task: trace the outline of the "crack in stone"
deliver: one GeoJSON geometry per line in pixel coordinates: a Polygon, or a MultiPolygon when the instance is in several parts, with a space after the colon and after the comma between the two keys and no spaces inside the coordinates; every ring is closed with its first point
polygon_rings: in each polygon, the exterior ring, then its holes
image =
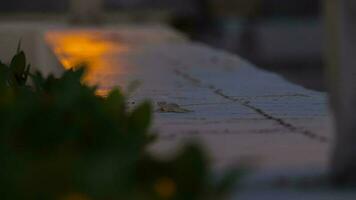
{"type": "Polygon", "coordinates": [[[174,71],[176,75],[181,77],[186,80],[198,86],[206,88],[212,91],[214,94],[219,96],[227,100],[238,103],[243,106],[251,110],[252,110],[265,118],[265,119],[270,120],[275,122],[281,126],[289,130],[290,132],[295,133],[301,134],[311,139],[316,140],[322,143],[328,143],[329,139],[326,137],[305,129],[296,126],[286,121],[281,118],[276,117],[268,113],[262,109],[255,106],[251,104],[251,102],[241,98],[238,98],[230,96],[224,93],[222,89],[217,88],[213,85],[209,85],[205,86],[201,80],[193,76],[178,69],[175,69],[174,71]]]}

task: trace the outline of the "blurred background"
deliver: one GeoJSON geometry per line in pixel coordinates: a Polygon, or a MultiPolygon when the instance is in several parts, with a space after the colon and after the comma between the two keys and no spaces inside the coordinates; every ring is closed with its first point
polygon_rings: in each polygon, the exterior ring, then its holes
{"type": "MultiPolygon", "coordinates": [[[[320,0],[209,0],[105,0],[105,19],[110,23],[119,23],[123,22],[136,23],[145,23],[150,22],[167,24],[189,36],[192,40],[202,42],[214,47],[222,49],[241,56],[261,68],[279,73],[286,78],[307,88],[321,91],[325,90],[323,75],[323,33],[320,0]]],[[[2,0],[0,11],[0,20],[66,20],[70,0],[16,0],[6,1],[2,0]]]]}

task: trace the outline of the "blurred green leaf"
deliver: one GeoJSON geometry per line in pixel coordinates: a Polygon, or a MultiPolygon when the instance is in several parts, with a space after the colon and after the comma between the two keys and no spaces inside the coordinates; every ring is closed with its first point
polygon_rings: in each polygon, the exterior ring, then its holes
{"type": "Polygon", "coordinates": [[[17,52],[18,55],[21,51],[22,47],[21,48],[22,44],[22,40],[20,39],[18,43],[17,49],[16,53],[17,52]]]}
{"type": "Polygon", "coordinates": [[[129,128],[135,133],[143,133],[147,132],[150,127],[151,122],[152,118],[152,107],[150,103],[146,102],[134,109],[129,118],[129,128]]]}
{"type": "Polygon", "coordinates": [[[8,82],[7,77],[9,72],[7,71],[9,71],[8,66],[4,64],[1,61],[0,63],[0,87],[1,85],[3,86],[7,85],[7,80],[8,82]]]}
{"type": "MultiPolygon", "coordinates": [[[[120,90],[115,89],[105,98],[96,95],[95,87],[84,85],[81,80],[85,72],[85,66],[64,72],[62,76],[57,78],[52,75],[45,77],[39,72],[30,73],[30,66],[26,62],[26,56],[20,49],[20,44],[19,49],[9,66],[0,62],[0,191],[1,199],[8,200],[26,200],[79,199],[121,199],[144,200],[204,200],[208,199],[221,200],[227,199],[240,172],[227,172],[222,178],[217,181],[213,179],[209,158],[203,147],[194,143],[186,145],[180,152],[167,159],[157,158],[147,150],[148,146],[153,140],[155,135],[151,133],[152,115],[152,105],[147,101],[132,108],[127,105],[127,95],[122,94],[120,90]],[[32,87],[27,85],[28,78],[32,80],[32,87]]],[[[137,87],[132,85],[132,90],[137,87]]]]}
{"type": "Polygon", "coordinates": [[[24,53],[24,52],[21,51],[21,52],[14,56],[14,57],[11,62],[10,66],[10,70],[12,71],[14,78],[14,84],[16,83],[21,86],[25,84],[26,81],[24,75],[25,77],[26,65],[26,57],[24,53]]]}

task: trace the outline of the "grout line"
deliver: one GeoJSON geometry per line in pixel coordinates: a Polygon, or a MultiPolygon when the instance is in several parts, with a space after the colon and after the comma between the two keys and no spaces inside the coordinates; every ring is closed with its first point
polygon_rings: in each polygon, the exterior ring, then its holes
{"type": "Polygon", "coordinates": [[[213,85],[205,86],[199,78],[193,77],[193,76],[178,69],[175,69],[174,71],[176,75],[181,77],[186,80],[189,81],[194,84],[201,87],[205,87],[212,91],[214,94],[219,96],[227,100],[238,103],[243,106],[251,110],[252,110],[265,118],[265,119],[273,121],[287,129],[291,132],[293,133],[297,133],[305,136],[311,139],[316,140],[322,143],[328,143],[329,139],[326,137],[320,135],[311,131],[300,128],[282,119],[271,115],[262,109],[257,107],[253,105],[248,101],[240,98],[232,97],[224,93],[222,89],[218,89],[213,85]]]}

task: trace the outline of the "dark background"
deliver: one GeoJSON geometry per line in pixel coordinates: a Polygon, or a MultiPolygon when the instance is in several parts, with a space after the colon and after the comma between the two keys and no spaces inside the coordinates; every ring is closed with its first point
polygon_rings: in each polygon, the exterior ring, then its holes
{"type": "MultiPolygon", "coordinates": [[[[323,75],[323,29],[321,17],[320,0],[106,0],[105,5],[108,12],[133,11],[138,12],[145,10],[160,12],[165,11],[169,13],[171,17],[165,22],[188,35],[192,40],[203,42],[212,46],[226,50],[246,58],[259,67],[279,73],[291,81],[295,82],[309,88],[317,90],[324,90],[323,75]]],[[[29,13],[41,13],[56,14],[65,13],[68,9],[68,0],[13,0],[9,1],[1,0],[0,14],[29,13]]]]}

